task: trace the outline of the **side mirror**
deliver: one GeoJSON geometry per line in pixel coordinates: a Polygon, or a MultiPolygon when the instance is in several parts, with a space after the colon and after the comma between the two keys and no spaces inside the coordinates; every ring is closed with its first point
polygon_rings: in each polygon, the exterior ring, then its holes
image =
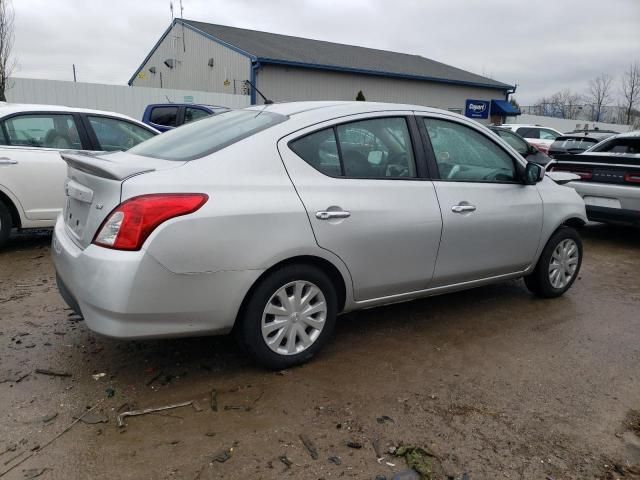
{"type": "Polygon", "coordinates": [[[523,182],[527,185],[533,185],[541,181],[544,177],[545,173],[545,169],[540,165],[532,162],[528,162],[525,169],[523,182]]]}

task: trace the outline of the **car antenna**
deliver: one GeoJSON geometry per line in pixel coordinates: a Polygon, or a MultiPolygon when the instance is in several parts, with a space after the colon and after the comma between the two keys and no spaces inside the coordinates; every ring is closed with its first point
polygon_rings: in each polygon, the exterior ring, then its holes
{"type": "Polygon", "coordinates": [[[267,97],[259,90],[257,88],[251,81],[247,80],[244,81],[251,86],[263,99],[265,105],[273,104],[274,102],[271,100],[267,99],[267,97]]]}

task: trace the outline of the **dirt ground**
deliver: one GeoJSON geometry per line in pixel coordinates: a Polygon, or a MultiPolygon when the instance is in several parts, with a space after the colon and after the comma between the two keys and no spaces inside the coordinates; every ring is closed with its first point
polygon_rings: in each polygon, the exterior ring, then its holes
{"type": "Polygon", "coordinates": [[[0,254],[0,479],[272,479],[391,478],[408,467],[406,461],[389,453],[389,446],[410,445],[426,449],[434,479],[619,479],[640,478],[640,420],[640,231],[596,225],[583,229],[585,257],[580,277],[568,294],[552,301],[533,298],[519,280],[459,293],[341,316],[333,342],[310,364],[283,372],[267,372],[256,367],[241,354],[230,337],[138,342],[122,342],[94,336],[59,298],[49,255],[50,235],[45,233],[17,236],[0,254]],[[197,404],[126,419],[126,428],[116,427],[117,411],[160,406],[195,400],[197,404]],[[314,460],[299,437],[306,435],[318,453],[314,460]],[[212,410],[211,390],[216,389],[217,412],[212,410]],[[37,368],[67,375],[55,377],[37,368]],[[91,412],[74,424],[74,420],[93,407],[91,412]]]}

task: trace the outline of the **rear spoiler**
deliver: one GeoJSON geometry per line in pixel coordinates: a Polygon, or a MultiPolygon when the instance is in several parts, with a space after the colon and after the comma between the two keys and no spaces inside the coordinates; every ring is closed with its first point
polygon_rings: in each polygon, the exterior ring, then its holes
{"type": "Polygon", "coordinates": [[[614,165],[626,165],[636,167],[640,167],[640,154],[614,153],[595,153],[563,154],[554,155],[554,160],[559,163],[590,163],[614,165]]]}
{"type": "Polygon", "coordinates": [[[155,168],[142,166],[124,162],[115,162],[106,157],[98,155],[105,152],[93,153],[84,153],[78,152],[76,153],[61,153],[62,159],[71,167],[75,169],[92,175],[114,180],[122,181],[132,176],[153,171],[155,168]]]}

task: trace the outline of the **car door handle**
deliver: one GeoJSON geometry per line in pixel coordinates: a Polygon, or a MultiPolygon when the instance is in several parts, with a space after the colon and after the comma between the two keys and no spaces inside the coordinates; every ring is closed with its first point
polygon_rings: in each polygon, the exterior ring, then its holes
{"type": "Polygon", "coordinates": [[[459,213],[472,212],[476,210],[476,207],[472,205],[455,205],[450,209],[455,213],[459,213]]]}
{"type": "Polygon", "coordinates": [[[336,211],[320,211],[316,212],[316,218],[320,220],[338,219],[342,219],[350,217],[350,212],[342,210],[336,211]]]}
{"type": "Polygon", "coordinates": [[[7,157],[0,157],[0,165],[13,165],[18,164],[18,162],[17,160],[13,160],[7,157]]]}

